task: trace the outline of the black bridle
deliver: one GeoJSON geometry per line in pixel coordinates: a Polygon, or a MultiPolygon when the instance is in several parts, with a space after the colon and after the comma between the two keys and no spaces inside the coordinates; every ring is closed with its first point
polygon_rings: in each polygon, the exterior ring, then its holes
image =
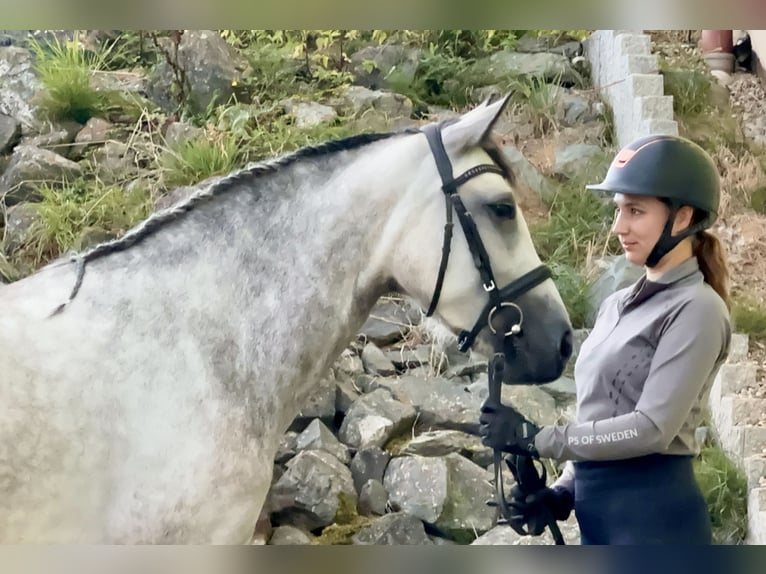
{"type": "MultiPolygon", "coordinates": [[[[489,367],[489,400],[501,405],[500,392],[506,359],[504,344],[506,338],[520,335],[524,317],[521,309],[513,300],[552,277],[550,269],[544,265],[539,266],[500,289],[497,286],[490,262],[489,257],[471,213],[466,209],[458,192],[459,186],[482,173],[495,173],[506,177],[505,172],[494,164],[480,164],[469,169],[454,179],[452,166],[443,144],[441,134],[441,124],[429,124],[421,128],[427,139],[442,181],[442,189],[445,195],[446,217],[441,261],[435,288],[426,316],[432,316],[438,304],[451,249],[454,210],[463,229],[474,264],[478,271],[484,288],[488,295],[488,301],[470,331],[462,331],[458,337],[458,350],[466,352],[473,344],[480,331],[487,326],[496,338],[496,351],[489,367]],[[508,331],[495,328],[492,323],[493,315],[503,307],[514,308],[519,318],[508,331]]],[[[506,462],[520,488],[528,495],[544,487],[546,479],[545,466],[539,476],[532,457],[508,457],[506,462]]],[[[495,449],[494,456],[496,505],[500,510],[505,520],[519,534],[530,534],[522,526],[512,519],[512,511],[504,495],[501,466],[503,453],[495,449]]],[[[557,544],[564,544],[554,518],[545,521],[551,529],[557,544]]]]}
{"type": "Polygon", "coordinates": [[[523,320],[521,309],[513,301],[552,276],[550,270],[546,265],[541,265],[502,288],[498,288],[486,249],[470,212],[466,209],[458,192],[458,187],[474,177],[486,173],[495,173],[506,177],[505,171],[493,164],[483,164],[472,167],[456,178],[452,178],[452,167],[441,138],[441,128],[439,124],[428,124],[420,129],[426,136],[442,181],[442,187],[446,201],[446,220],[441,261],[433,296],[426,315],[430,317],[435,311],[439,300],[451,249],[453,222],[453,210],[457,215],[467,241],[475,266],[478,271],[489,300],[480,314],[471,330],[461,332],[458,338],[458,349],[464,353],[472,346],[480,331],[486,326],[502,340],[520,333],[523,320]],[[493,314],[503,307],[514,307],[519,315],[519,321],[507,332],[498,332],[491,322],[493,314]]]}

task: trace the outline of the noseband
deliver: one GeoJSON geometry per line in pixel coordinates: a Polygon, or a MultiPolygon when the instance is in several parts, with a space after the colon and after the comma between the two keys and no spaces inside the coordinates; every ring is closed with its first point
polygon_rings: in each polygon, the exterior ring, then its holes
{"type": "Polygon", "coordinates": [[[431,316],[437,307],[450,254],[453,226],[453,208],[457,215],[469,247],[474,264],[478,271],[489,300],[470,331],[462,331],[458,337],[458,349],[463,352],[467,351],[473,344],[480,331],[487,325],[500,344],[507,337],[521,334],[523,315],[520,307],[513,301],[552,276],[549,267],[541,265],[513,281],[501,289],[497,287],[488,254],[483,243],[472,215],[465,207],[458,193],[458,187],[474,177],[484,173],[495,173],[506,177],[505,172],[494,164],[483,164],[472,167],[456,178],[452,176],[452,166],[441,139],[441,128],[439,124],[429,124],[421,128],[427,139],[443,184],[442,189],[445,195],[446,205],[446,220],[442,251],[442,257],[435,288],[426,316],[431,316]],[[497,331],[492,323],[493,315],[504,307],[514,308],[518,314],[518,320],[507,332],[497,331]]]}

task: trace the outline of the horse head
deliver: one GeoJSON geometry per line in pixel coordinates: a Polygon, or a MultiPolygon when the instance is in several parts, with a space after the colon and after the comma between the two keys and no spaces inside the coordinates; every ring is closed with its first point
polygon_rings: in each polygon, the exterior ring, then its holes
{"type": "Polygon", "coordinates": [[[538,384],[554,380],[560,376],[572,352],[572,330],[567,311],[547,268],[541,262],[521,210],[514,196],[515,176],[489,135],[507,102],[507,98],[492,104],[485,103],[456,119],[423,127],[426,137],[419,136],[419,155],[415,159],[420,165],[407,190],[408,204],[413,208],[399,214],[400,239],[391,263],[394,282],[458,335],[461,351],[473,346],[481,353],[505,352],[507,363],[505,382],[538,384]]]}

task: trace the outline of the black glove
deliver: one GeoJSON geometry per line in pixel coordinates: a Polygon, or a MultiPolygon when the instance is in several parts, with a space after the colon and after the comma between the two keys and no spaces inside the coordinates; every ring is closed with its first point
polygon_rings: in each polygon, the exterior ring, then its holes
{"type": "Polygon", "coordinates": [[[538,457],[537,451],[534,445],[534,439],[540,428],[511,407],[504,405],[499,405],[493,401],[485,401],[481,408],[479,432],[483,444],[494,449],[515,454],[538,457]]]}
{"type": "MultiPolygon", "coordinates": [[[[532,494],[527,494],[516,485],[510,491],[511,499],[509,504],[512,508],[514,513],[514,520],[530,525],[530,530],[538,530],[531,525],[537,525],[545,515],[546,510],[557,520],[562,521],[568,518],[574,506],[574,498],[572,492],[562,487],[546,487],[532,494]]],[[[540,532],[546,527],[543,523],[540,532]]]]}

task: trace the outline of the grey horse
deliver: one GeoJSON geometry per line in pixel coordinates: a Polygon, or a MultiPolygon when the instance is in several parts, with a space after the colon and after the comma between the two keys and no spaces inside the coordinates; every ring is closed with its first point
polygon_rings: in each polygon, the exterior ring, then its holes
{"type": "MultiPolygon", "coordinates": [[[[380,295],[395,289],[426,306],[432,297],[442,254],[446,202],[433,156],[424,134],[412,130],[388,134],[362,135],[303,149],[275,160],[241,169],[174,206],[153,215],[122,237],[71,258],[53,262],[29,277],[0,288],[0,543],[248,543],[270,486],[273,459],[280,438],[318,382],[360,328],[380,295]]],[[[496,164],[504,173],[485,172],[464,182],[458,192],[477,227],[500,286],[512,282],[541,263],[513,194],[513,178],[489,135],[506,102],[482,104],[441,129],[441,138],[457,175],[479,164],[496,164]]],[[[547,278],[516,300],[525,316],[523,333],[515,339],[511,375],[532,385],[556,379],[569,357],[571,331],[567,313],[553,282],[547,278]]],[[[471,328],[488,300],[461,227],[456,226],[435,317],[455,333],[471,328]]],[[[476,349],[490,354],[497,343],[485,327],[477,338],[476,349]]]]}

